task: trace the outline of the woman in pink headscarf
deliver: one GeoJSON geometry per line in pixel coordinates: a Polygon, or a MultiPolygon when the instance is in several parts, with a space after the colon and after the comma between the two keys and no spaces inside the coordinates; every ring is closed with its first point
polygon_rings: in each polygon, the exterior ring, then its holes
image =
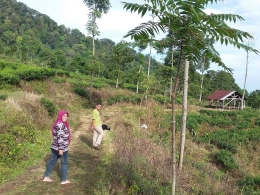
{"type": "Polygon", "coordinates": [[[67,180],[68,162],[68,147],[70,143],[71,138],[69,125],[68,125],[67,121],[69,116],[68,112],[64,110],[60,110],[58,114],[57,118],[52,127],[53,141],[51,147],[51,158],[46,168],[46,170],[44,176],[43,182],[50,182],[52,181],[49,176],[53,167],[57,162],[60,157],[61,163],[61,174],[62,178],[61,180],[61,184],[67,184],[71,182],[67,180]]]}

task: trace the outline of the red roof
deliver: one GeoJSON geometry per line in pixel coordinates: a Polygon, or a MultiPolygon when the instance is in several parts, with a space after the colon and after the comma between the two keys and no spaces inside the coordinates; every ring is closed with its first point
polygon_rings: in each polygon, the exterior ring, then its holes
{"type": "Polygon", "coordinates": [[[230,95],[236,91],[230,90],[218,90],[216,91],[207,97],[207,99],[218,100],[219,100],[225,97],[230,95]]]}

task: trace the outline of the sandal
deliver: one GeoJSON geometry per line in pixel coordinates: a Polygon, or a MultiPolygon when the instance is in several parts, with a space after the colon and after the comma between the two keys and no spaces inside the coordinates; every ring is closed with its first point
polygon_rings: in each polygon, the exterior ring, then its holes
{"type": "Polygon", "coordinates": [[[94,147],[95,149],[99,149],[101,147],[99,145],[95,145],[94,147]]]}
{"type": "Polygon", "coordinates": [[[61,184],[69,184],[71,182],[68,180],[64,181],[62,181],[61,184]]]}
{"type": "Polygon", "coordinates": [[[48,177],[43,177],[45,178],[41,181],[46,182],[52,182],[52,180],[48,177]]]}

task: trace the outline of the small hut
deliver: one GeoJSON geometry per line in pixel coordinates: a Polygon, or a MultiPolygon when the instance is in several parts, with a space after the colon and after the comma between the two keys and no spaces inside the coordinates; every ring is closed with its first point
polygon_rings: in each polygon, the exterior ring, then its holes
{"type": "MultiPolygon", "coordinates": [[[[230,90],[218,90],[216,91],[207,97],[207,98],[209,102],[209,107],[221,108],[226,109],[241,109],[242,101],[242,95],[236,91],[230,90]]],[[[244,98],[243,108],[244,106],[245,108],[245,102],[246,98],[244,98]]]]}

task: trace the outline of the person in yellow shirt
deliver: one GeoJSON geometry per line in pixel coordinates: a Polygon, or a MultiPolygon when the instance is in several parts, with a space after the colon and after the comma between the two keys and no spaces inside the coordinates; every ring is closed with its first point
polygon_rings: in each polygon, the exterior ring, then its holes
{"type": "Polygon", "coordinates": [[[99,111],[101,108],[101,103],[97,103],[96,106],[97,107],[93,110],[92,117],[92,123],[91,128],[94,132],[93,137],[93,146],[95,149],[99,149],[100,147],[101,142],[104,135],[104,132],[102,128],[102,122],[99,111]]]}

